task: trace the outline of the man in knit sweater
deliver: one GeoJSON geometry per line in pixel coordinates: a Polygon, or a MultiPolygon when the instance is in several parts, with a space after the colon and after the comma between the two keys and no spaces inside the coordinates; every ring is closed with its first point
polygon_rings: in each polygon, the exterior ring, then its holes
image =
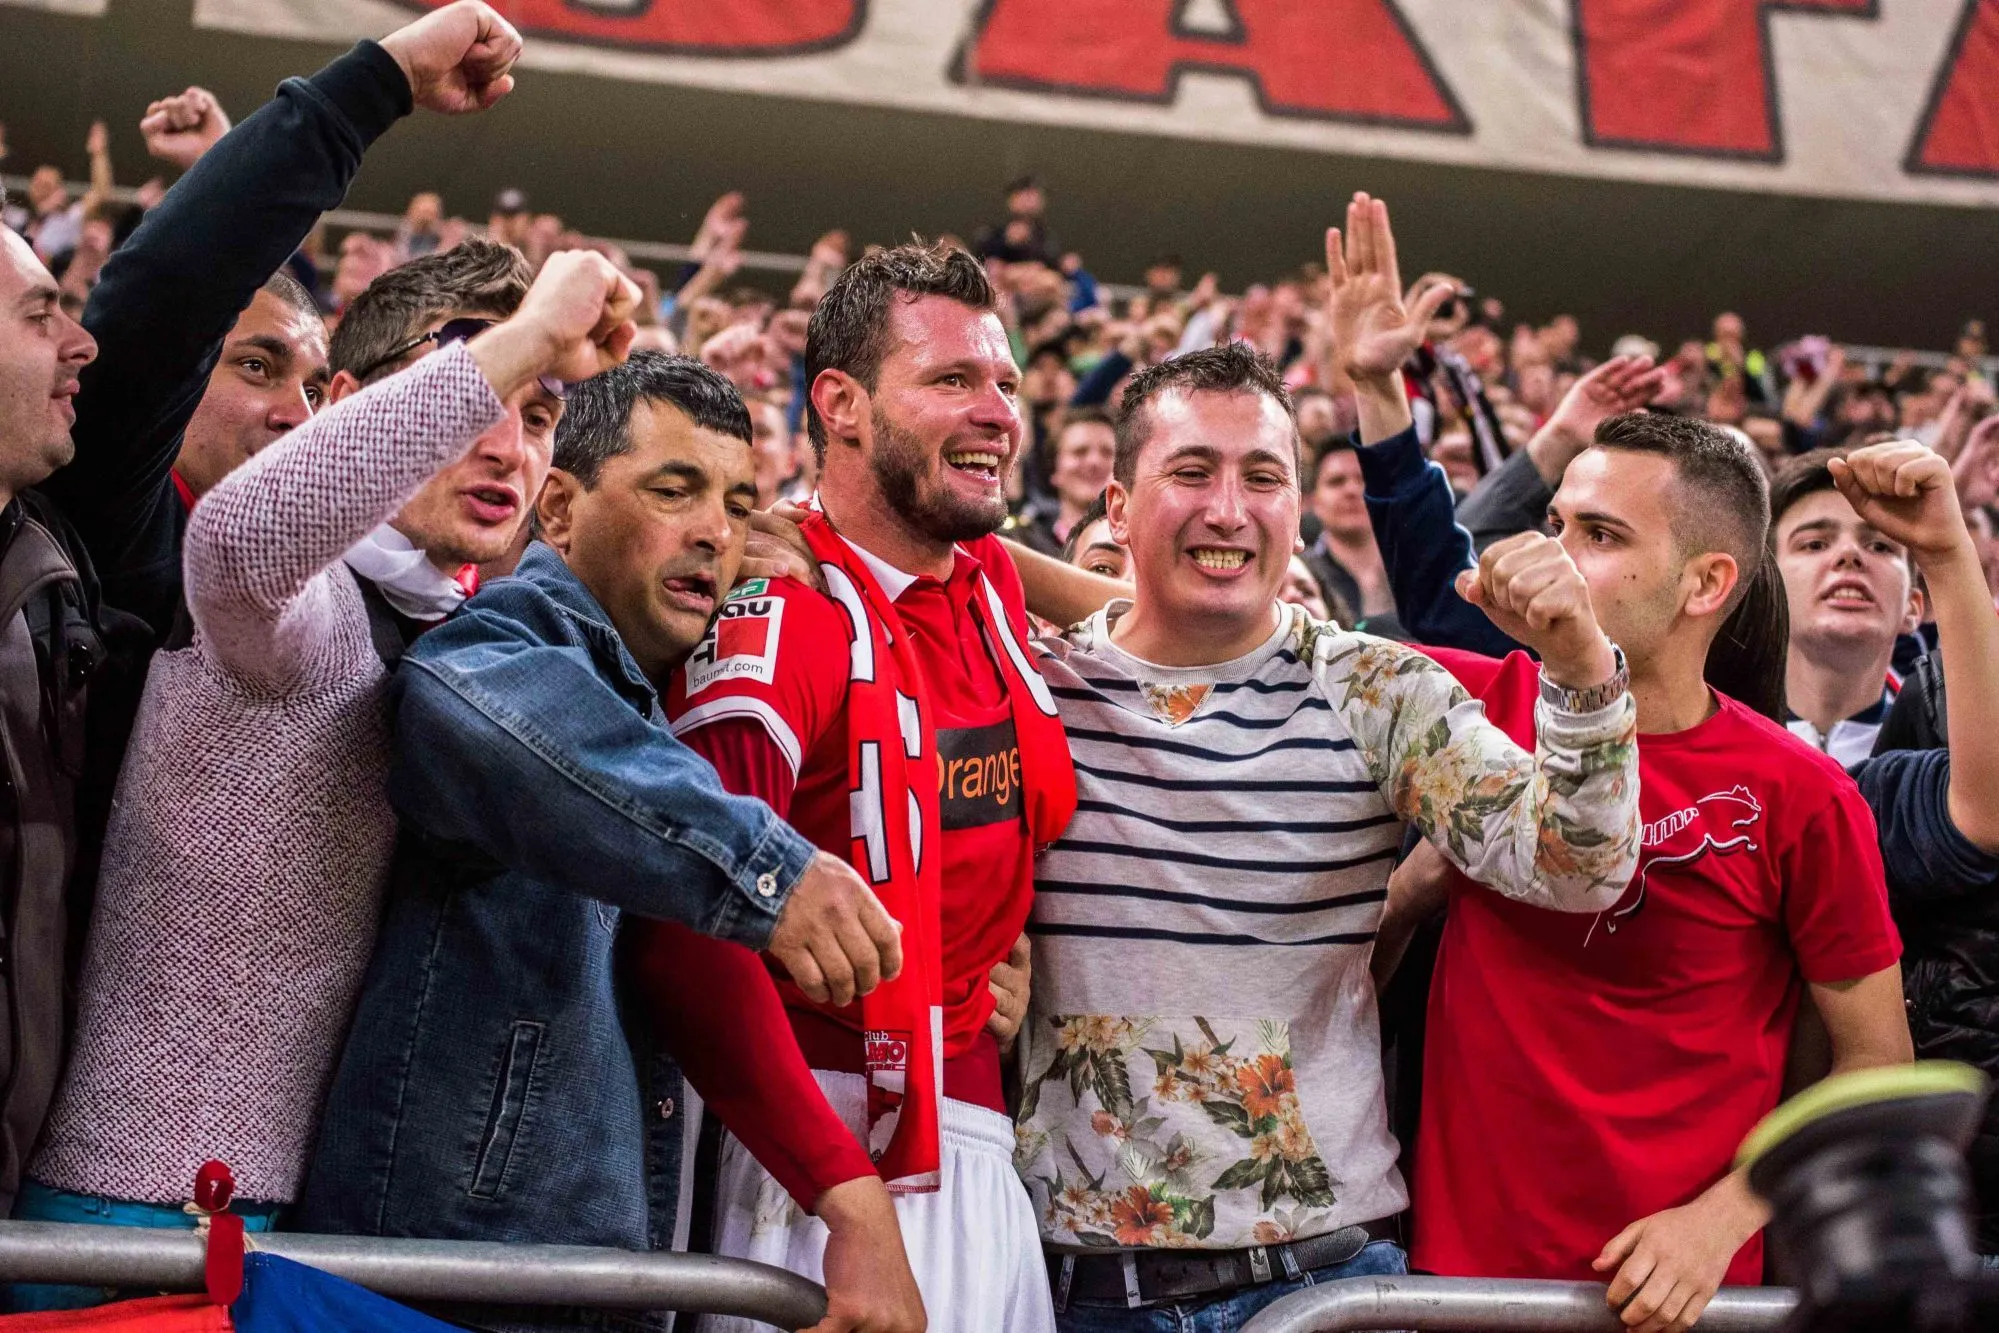
{"type": "MultiPolygon", "coordinates": [[[[1075,752],[1080,792],[1076,820],[1036,866],[1034,1005],[1024,1028],[1017,1164],[1036,1201],[1061,1325],[1071,1330],[1228,1329],[1305,1283],[1405,1270],[1396,1220],[1408,1201],[1384,1104],[1369,956],[1390,870],[1408,825],[1481,882],[1509,897],[1565,912],[1598,912],[1617,897],[1637,860],[1634,716],[1617,651],[1598,627],[1580,574],[1554,542],[1533,543],[1493,570],[1481,596],[1492,617],[1538,645],[1546,663],[1533,753],[1501,734],[1449,674],[1412,650],[1315,620],[1278,600],[1296,535],[1300,502],[1297,428],[1279,375],[1253,350],[1234,344],[1181,357],[1136,376],[1124,398],[1108,512],[1113,532],[1130,550],[1136,591],[1070,631],[1045,668],[1075,752]]],[[[1377,218],[1364,206],[1350,218],[1351,251],[1328,244],[1340,348],[1394,370],[1421,336],[1435,295],[1408,309],[1377,218]]]]}
{"type": "Polygon", "coordinates": [[[156,656],[124,769],[94,912],[73,1056],[15,1210],[22,1217],[69,1221],[95,1213],[141,1225],[186,1225],[180,1206],[202,1161],[217,1156],[232,1165],[244,1214],[264,1227],[297,1190],[324,1089],[369,950],[394,826],[384,790],[389,745],[382,703],[387,677],[360,588],[340,555],[491,430],[551,370],[579,377],[614,350],[584,336],[628,312],[637,292],[598,256],[570,255],[552,263],[519,316],[477,344],[459,343],[315,418],[218,484],[191,516],[186,559],[193,642],[156,656]]]}

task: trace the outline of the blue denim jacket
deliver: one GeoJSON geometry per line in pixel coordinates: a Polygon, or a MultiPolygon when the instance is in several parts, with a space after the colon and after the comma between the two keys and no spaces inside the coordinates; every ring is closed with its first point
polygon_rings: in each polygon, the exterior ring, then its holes
{"type": "Polygon", "coordinates": [[[726,794],[712,768],[667,731],[657,697],[596,601],[550,547],[531,545],[514,577],[496,581],[411,647],[392,684],[396,740],[389,792],[402,824],[378,939],[292,1226],[309,1231],[666,1249],[672,1233],[682,1128],[672,1113],[679,1071],[621,1011],[612,950],[622,910],[669,919],[759,949],[814,849],[759,801],[726,794]]]}

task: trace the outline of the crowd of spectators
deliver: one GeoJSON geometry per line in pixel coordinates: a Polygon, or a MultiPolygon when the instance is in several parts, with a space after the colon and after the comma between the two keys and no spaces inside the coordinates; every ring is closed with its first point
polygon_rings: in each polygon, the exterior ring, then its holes
{"type": "MultiPolygon", "coordinates": [[[[521,39],[478,0],[461,0],[282,88],[240,126],[199,87],[152,102],[139,127],[152,157],[182,173],[121,200],[101,123],[80,199],[48,165],[5,208],[7,356],[0,359],[0,736],[8,766],[8,1071],[0,1092],[0,1200],[19,1218],[178,1226],[195,1127],[229,1141],[249,1226],[662,1247],[685,1243],[687,1182],[716,1191],[710,1243],[824,1279],[836,1329],[1031,1328],[1094,1329],[1169,1303],[1219,1327],[1300,1281],[1402,1270],[1400,1214],[1415,1198],[1418,1258],[1455,1272],[1604,1277],[1628,1326],[1685,1329],[1721,1282],[1759,1279],[1761,1213],[1725,1156],[1785,1078],[1942,1054],[1998,1070],[1999,799],[1977,781],[1999,764],[1999,399],[1983,322],[1967,320],[1945,355],[1859,360],[1823,336],[1768,341],[1726,311],[1698,338],[1517,320],[1468,273],[1401,278],[1385,204],[1358,194],[1324,260],[1234,293],[1168,254],[1117,290],[1058,240],[1037,178],[1006,183],[1003,217],[969,239],[882,248],[828,230],[786,290],[748,281],[749,200],[715,199],[677,272],[653,271],[506,188],[479,225],[420,192],[392,234],[326,229],[370,145],[409,112],[479,113],[507,95],[521,39]],[[1689,952],[1645,974],[1580,952],[1647,905],[1689,952]],[[1351,929],[1293,941],[1220,931],[1225,912],[1354,912],[1351,929]],[[1634,1050],[1664,1065],[1548,1111],[1540,1088],[1634,1050]],[[1188,945],[1325,946],[1250,977],[1186,964],[1188,945]],[[729,1130],[712,1179],[676,1112],[681,1069],[729,1130]],[[1532,1201],[1536,1172],[1586,1141],[1618,1178],[1532,1201]],[[1258,1021],[1159,1017],[1175,969],[1212,1015],[1253,994],[1258,1021]],[[1649,870],[1747,846],[1706,888],[1646,886],[1649,870]],[[1730,801],[1756,837],[1659,850],[1730,801]],[[1402,1185],[1397,1139],[1464,1175],[1402,1185]],[[560,1167],[550,1180],[517,1165],[535,1123],[560,1167]],[[1464,1000],[1468,957],[1494,969],[1497,1005],[1464,1000]],[[1157,1063],[1151,1101],[1138,1089],[1113,1054],[1157,1063]],[[1475,1113],[1465,1089],[1496,1068],[1505,1087],[1475,1113]],[[1595,985],[1620,1021],[1561,1005],[1595,985]],[[1165,794],[1134,838],[1130,791],[1165,794]],[[1496,1125],[1519,1150],[1471,1166],[1496,1125]],[[1247,1155],[1181,1193],[1216,1151],[1247,1155]],[[1685,1094],[1660,1117],[1650,1072],[1685,1094]]],[[[1980,1248],[1999,1255],[1999,1116],[1974,1152],[1980,1248]]],[[[18,1285],[15,1309],[85,1305],[111,1292],[18,1285]]],[[[443,1310],[475,1328],[538,1328],[529,1311],[443,1310]]]]}
{"type": "MultiPolygon", "coordinates": [[[[1576,318],[1560,314],[1541,324],[1510,319],[1502,298],[1474,293],[1475,279],[1433,272],[1418,277],[1409,295],[1442,281],[1459,287],[1406,372],[1424,446],[1462,496],[1534,438],[1581,376],[1610,357],[1647,358],[1665,371],[1648,405],[1742,430],[1774,472],[1787,457],[1885,434],[1922,440],[1953,463],[1997,593],[1999,586],[1999,433],[1974,431],[1999,408],[1984,319],[1966,319],[1940,358],[1907,348],[1864,363],[1821,334],[1754,338],[1740,315],[1722,311],[1706,331],[1600,330],[1593,348],[1576,318]]],[[[1049,229],[1047,189],[1032,175],[1005,184],[1003,219],[979,231],[967,247],[987,262],[1022,376],[1033,446],[1011,479],[1012,525],[1032,548],[1058,554],[1071,528],[1109,478],[1108,409],[1132,373],[1195,348],[1242,340],[1276,361],[1295,395],[1313,466],[1306,558],[1327,606],[1341,622],[1394,629],[1392,598],[1362,521],[1358,464],[1337,445],[1353,427],[1325,328],[1325,271],[1312,262],[1227,296],[1212,273],[1194,274],[1178,255],[1160,254],[1145,265],[1142,288],[1113,290],[1049,229]]],[[[864,250],[841,228],[822,234],[788,292],[752,281],[742,262],[751,220],[747,200],[733,191],[712,202],[690,242],[691,259],[671,273],[640,266],[617,245],[585,236],[511,186],[495,195],[484,223],[449,215],[438,192],[414,194],[393,234],[313,228],[289,264],[334,327],[343,308],[388,268],[483,235],[520,248],[533,271],[558,249],[595,249],[640,286],[640,348],[685,352],[724,373],[752,404],[763,505],[811,493],[814,461],[805,445],[803,363],[806,323],[832,277],[864,250]]],[[[7,221],[31,241],[62,284],[66,306],[79,313],[107,256],[165,191],[161,178],[148,179],[128,205],[113,201],[113,171],[101,123],[89,134],[90,190],[72,200],[57,166],[38,166],[24,199],[9,204],[7,221]]],[[[212,93],[192,88],[152,103],[140,128],[155,159],[182,169],[231,125],[212,93]]]]}

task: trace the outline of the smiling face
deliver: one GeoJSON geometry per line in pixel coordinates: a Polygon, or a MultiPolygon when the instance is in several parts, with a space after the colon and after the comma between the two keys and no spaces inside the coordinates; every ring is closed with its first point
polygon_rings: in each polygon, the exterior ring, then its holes
{"type": "Polygon", "coordinates": [[[1115,449],[1115,434],[1109,422],[1087,420],[1074,422],[1064,427],[1058,438],[1055,462],[1050,482],[1061,501],[1075,511],[1086,509],[1110,482],[1115,449]]]}
{"type": "Polygon", "coordinates": [[[1284,582],[1297,536],[1300,505],[1294,423],[1280,402],[1258,391],[1188,391],[1173,387],[1143,405],[1145,435],[1133,461],[1131,485],[1112,484],[1107,502],[1113,535],[1128,548],[1139,602],[1155,622],[1185,627],[1189,635],[1208,642],[1233,644],[1270,626],[1271,609],[1284,582]]]}
{"type": "Polygon", "coordinates": [[[1792,643],[1803,649],[1871,658],[1891,649],[1897,634],[1911,632],[1921,620],[1922,595],[1915,590],[1906,549],[1863,522],[1836,489],[1810,493],[1793,503],[1776,522],[1778,560],[1790,606],[1792,643]]]}
{"type": "Polygon", "coordinates": [[[259,291],[231,329],[201,400],[186,430],[175,468],[196,497],[204,494],[227,474],[311,416],[324,400],[328,389],[327,342],[323,323],[316,315],[293,307],[267,291],[259,291]]]}
{"type": "MultiPolygon", "coordinates": [[[[891,303],[890,344],[868,397],[869,427],[860,438],[861,456],[881,500],[902,523],[932,543],[950,544],[996,531],[1006,516],[1005,481],[1019,453],[1023,424],[1015,401],[1020,378],[999,316],[938,295],[909,300],[898,296],[891,303]]],[[[840,452],[828,454],[827,481],[832,486],[840,458],[840,452]]]]}
{"type": "Polygon", "coordinates": [[[23,239],[8,229],[0,227],[0,317],[7,331],[0,339],[0,491],[6,497],[42,481],[72,458],[74,448],[70,433],[76,418],[74,404],[80,370],[97,356],[95,340],[60,307],[58,287],[23,239]]]}
{"type": "Polygon", "coordinates": [[[640,398],[629,421],[630,449],[604,461],[590,489],[566,471],[553,471],[538,507],[544,535],[605,609],[641,669],[658,683],[700,642],[740,565],[756,494],[751,448],[741,439],[696,425],[684,411],[669,403],[640,398]]]}

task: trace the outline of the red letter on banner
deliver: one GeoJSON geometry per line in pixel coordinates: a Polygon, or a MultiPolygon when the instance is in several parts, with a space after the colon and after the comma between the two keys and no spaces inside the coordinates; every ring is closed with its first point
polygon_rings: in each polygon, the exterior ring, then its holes
{"type": "Polygon", "coordinates": [[[1999,0],[1968,0],[1905,165],[1909,171],[1999,177],[1999,0]]]}
{"type": "Polygon", "coordinates": [[[1593,145],[1781,160],[1783,155],[1767,28],[1768,12],[1774,9],[1872,17],[1875,0],[1591,0],[1574,0],[1581,119],[1585,141],[1593,145]]]}
{"type": "MultiPolygon", "coordinates": [[[[864,13],[864,0],[605,0],[588,7],[565,0],[501,0],[495,6],[524,33],[569,38],[633,49],[719,55],[772,55],[844,45],[858,33],[864,13]]],[[[402,0],[414,8],[443,8],[451,0],[402,0]]]]}
{"type": "Polygon", "coordinates": [[[1361,121],[1469,133],[1469,123],[1389,0],[1222,0],[1232,31],[1217,33],[1189,30],[1179,20],[1189,0],[988,0],[984,21],[968,52],[961,53],[956,75],[959,81],[1139,101],[1171,101],[1178,71],[1193,68],[1245,75],[1253,81],[1267,113],[1361,121]]]}

